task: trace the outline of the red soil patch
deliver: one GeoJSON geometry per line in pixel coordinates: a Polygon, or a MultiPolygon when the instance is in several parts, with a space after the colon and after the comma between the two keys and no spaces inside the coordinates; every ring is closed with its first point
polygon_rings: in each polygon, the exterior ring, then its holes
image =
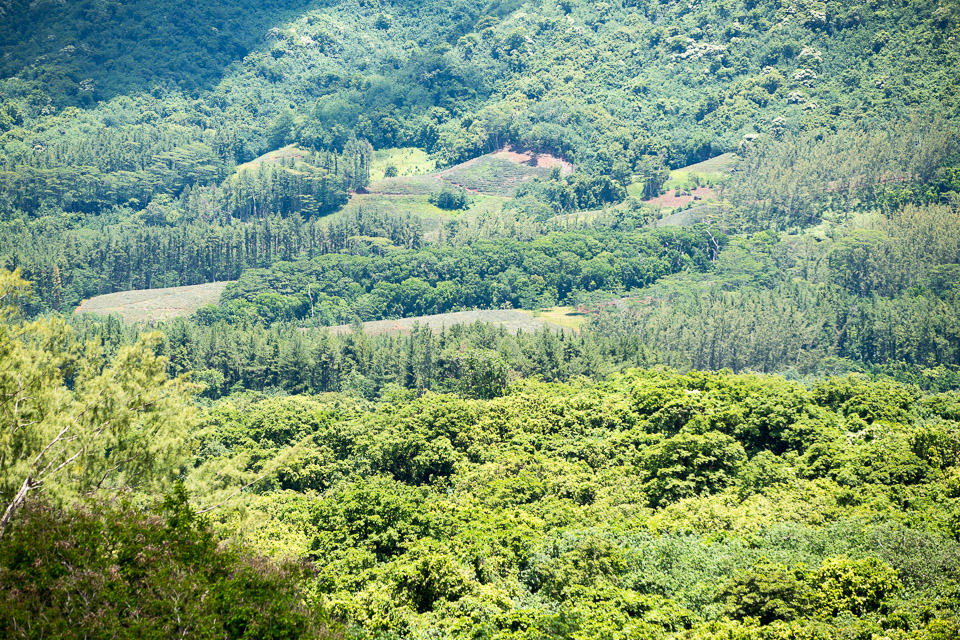
{"type": "Polygon", "coordinates": [[[547,168],[560,167],[562,175],[569,175],[573,173],[574,167],[571,163],[549,154],[534,154],[530,152],[521,152],[514,150],[512,147],[508,146],[500,151],[491,155],[494,157],[504,159],[517,164],[525,164],[534,167],[547,168]]]}
{"type": "Polygon", "coordinates": [[[712,188],[700,187],[691,195],[677,195],[677,190],[672,190],[668,191],[663,195],[647,200],[644,202],[670,208],[674,208],[683,206],[695,200],[705,200],[714,199],[718,196],[712,188]]]}

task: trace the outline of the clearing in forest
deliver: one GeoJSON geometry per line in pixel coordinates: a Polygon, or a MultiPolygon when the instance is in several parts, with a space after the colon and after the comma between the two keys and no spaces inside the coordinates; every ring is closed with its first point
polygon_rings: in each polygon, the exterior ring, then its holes
{"type": "Polygon", "coordinates": [[[279,164],[285,160],[292,159],[299,161],[310,155],[310,152],[292,144],[262,155],[248,162],[237,166],[235,174],[238,175],[249,170],[254,170],[263,164],[279,164]]]}
{"type": "Polygon", "coordinates": [[[486,155],[450,168],[434,176],[454,185],[459,186],[471,192],[509,197],[513,195],[521,184],[535,177],[544,177],[550,174],[551,169],[520,164],[509,159],[495,155],[486,155]]]}
{"type": "Polygon", "coordinates": [[[421,175],[417,176],[393,177],[371,182],[367,186],[363,191],[368,194],[389,195],[420,195],[425,196],[441,190],[446,184],[443,180],[434,176],[421,175]]]}
{"type": "Polygon", "coordinates": [[[653,222],[652,226],[656,227],[673,226],[685,227],[701,223],[705,223],[713,221],[718,218],[726,207],[719,204],[701,204],[696,206],[680,210],[665,216],[653,222]]]}
{"type": "Polygon", "coordinates": [[[438,172],[418,175],[414,170],[424,168],[434,171],[434,166],[426,154],[415,149],[393,149],[380,151],[371,172],[372,180],[364,191],[369,194],[392,195],[428,195],[448,186],[459,186],[472,194],[505,197],[512,197],[521,184],[536,177],[547,177],[554,168],[559,168],[562,175],[570,175],[574,168],[572,164],[549,154],[536,154],[516,151],[508,147],[497,152],[481,156],[438,172]],[[397,168],[397,177],[385,178],[386,167],[391,165],[397,168]]]}
{"type": "Polygon", "coordinates": [[[736,155],[732,153],[726,153],[708,160],[671,171],[669,180],[664,184],[664,189],[669,190],[673,189],[687,191],[699,186],[711,186],[720,182],[728,175],[736,160],[736,155]]]}
{"type": "Polygon", "coordinates": [[[657,205],[668,208],[676,208],[685,206],[693,202],[698,201],[715,200],[718,196],[718,192],[712,188],[706,187],[701,187],[687,191],[684,191],[680,189],[670,190],[659,196],[643,201],[651,205],[657,205]]]}
{"type": "Polygon", "coordinates": [[[587,313],[575,307],[567,306],[559,306],[548,309],[537,311],[521,310],[521,312],[537,319],[544,321],[549,325],[555,325],[577,332],[588,318],[587,313]]]}
{"type": "Polygon", "coordinates": [[[118,315],[127,323],[131,324],[139,322],[156,322],[177,317],[189,316],[203,306],[217,304],[223,291],[229,282],[216,282],[205,284],[186,286],[119,292],[97,296],[84,301],[76,308],[75,313],[85,313],[101,315],[118,315]]]}
{"type": "MultiPolygon", "coordinates": [[[[426,326],[436,331],[459,324],[471,324],[477,322],[484,322],[503,326],[508,332],[515,333],[521,331],[528,333],[547,327],[556,330],[569,330],[575,328],[553,321],[544,314],[535,317],[532,312],[512,309],[506,310],[479,310],[454,312],[390,320],[371,321],[363,323],[364,333],[368,335],[379,335],[384,334],[399,335],[411,333],[416,324],[426,326]]],[[[352,332],[351,325],[338,325],[326,329],[334,334],[339,335],[352,332]]]]}
{"type": "Polygon", "coordinates": [[[413,147],[405,147],[401,148],[391,148],[377,150],[370,171],[370,182],[375,182],[385,179],[388,166],[396,169],[396,177],[405,177],[429,174],[436,170],[436,163],[425,150],[413,147]]]}
{"type": "MultiPolygon", "coordinates": [[[[715,200],[719,195],[718,189],[714,187],[728,175],[736,160],[736,154],[726,153],[705,161],[671,171],[669,179],[663,185],[664,194],[644,201],[650,204],[670,208],[683,207],[695,201],[715,200]]],[[[638,182],[627,186],[628,195],[640,198],[643,194],[643,184],[638,182]]]]}
{"type": "Polygon", "coordinates": [[[444,210],[431,203],[427,195],[397,195],[374,193],[367,194],[354,194],[348,203],[339,211],[330,216],[355,214],[360,208],[366,211],[377,211],[391,215],[402,214],[408,214],[415,215],[428,220],[438,219],[458,215],[462,213],[481,213],[498,211],[507,202],[506,198],[494,196],[471,195],[468,200],[468,208],[461,210],[444,210]]]}

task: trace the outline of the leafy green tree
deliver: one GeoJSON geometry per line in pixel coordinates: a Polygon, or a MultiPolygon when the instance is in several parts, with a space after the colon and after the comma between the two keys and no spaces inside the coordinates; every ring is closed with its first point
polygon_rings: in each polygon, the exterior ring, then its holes
{"type": "Polygon", "coordinates": [[[438,207],[445,210],[455,210],[466,209],[468,202],[467,195],[465,189],[445,186],[442,190],[432,193],[429,197],[429,201],[438,207]]]}
{"type": "Polygon", "coordinates": [[[890,604],[890,600],[902,590],[902,586],[895,570],[885,563],[875,558],[867,558],[859,560],[838,557],[825,559],[820,567],[812,572],[811,580],[815,587],[812,599],[814,607],[821,615],[834,616],[846,611],[858,616],[870,613],[887,611],[890,604]]]}
{"type": "Polygon", "coordinates": [[[766,625],[778,620],[789,621],[804,617],[810,605],[811,588],[807,583],[807,571],[801,567],[792,571],[783,565],[763,561],[747,571],[732,576],[720,592],[719,596],[726,604],[727,610],[731,616],[741,620],[748,617],[757,619],[761,624],[766,625]]]}
{"type": "Polygon", "coordinates": [[[649,502],[654,506],[663,506],[684,498],[705,495],[719,491],[733,484],[737,475],[747,460],[743,446],[732,437],[715,431],[710,431],[703,434],[681,433],[652,446],[642,454],[641,465],[647,476],[645,489],[649,502]]]}
{"type": "Polygon", "coordinates": [[[455,370],[449,372],[458,380],[458,389],[464,397],[487,399],[498,397],[503,394],[509,381],[508,368],[500,354],[491,350],[477,349],[470,349],[457,352],[453,359],[455,370]]]}
{"type": "Polygon", "coordinates": [[[96,504],[74,511],[57,509],[42,500],[32,501],[8,530],[0,546],[0,627],[7,638],[59,637],[64,639],[100,637],[168,638],[172,637],[263,638],[342,638],[342,629],[304,606],[299,583],[306,575],[305,567],[291,563],[276,565],[232,545],[222,545],[206,522],[192,511],[182,490],[167,497],[157,515],[144,513],[127,506],[110,508],[96,504]]]}

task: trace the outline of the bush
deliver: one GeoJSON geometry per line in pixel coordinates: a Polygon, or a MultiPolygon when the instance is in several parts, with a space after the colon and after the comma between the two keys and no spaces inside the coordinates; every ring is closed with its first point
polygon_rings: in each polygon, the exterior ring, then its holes
{"type": "Polygon", "coordinates": [[[436,206],[445,210],[458,210],[465,209],[468,204],[467,194],[464,189],[448,187],[446,185],[441,191],[435,192],[429,196],[429,201],[436,206]]]}

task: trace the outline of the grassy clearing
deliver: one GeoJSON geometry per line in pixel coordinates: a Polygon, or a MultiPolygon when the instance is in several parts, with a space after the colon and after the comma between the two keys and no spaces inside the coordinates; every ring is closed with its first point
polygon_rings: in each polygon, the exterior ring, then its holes
{"type": "Polygon", "coordinates": [[[451,168],[439,174],[445,180],[460,186],[484,194],[511,197],[522,183],[537,176],[544,176],[550,174],[550,169],[519,164],[503,158],[487,155],[451,168]]]}
{"type": "Polygon", "coordinates": [[[378,150],[371,172],[371,181],[366,189],[367,193],[390,195],[429,195],[449,185],[461,186],[476,195],[496,196],[502,198],[512,197],[522,183],[535,177],[549,175],[551,168],[544,166],[532,166],[511,160],[512,156],[503,152],[485,155],[436,173],[436,165],[423,150],[412,148],[378,150]],[[398,176],[390,178],[385,177],[386,168],[391,165],[397,168],[398,176]]]}
{"type": "Polygon", "coordinates": [[[704,204],[681,210],[666,216],[655,221],[652,226],[656,227],[673,226],[690,226],[701,223],[708,223],[716,220],[729,205],[715,204],[704,204]]]}
{"type": "Polygon", "coordinates": [[[254,170],[262,164],[278,164],[283,160],[293,158],[299,160],[309,155],[309,151],[300,148],[295,145],[290,145],[270,152],[260,156],[251,161],[237,166],[235,174],[239,175],[245,171],[254,170]]]}
{"type": "Polygon", "coordinates": [[[437,207],[429,202],[427,195],[394,195],[372,194],[358,194],[351,197],[350,201],[336,215],[344,213],[352,214],[361,208],[365,210],[371,209],[393,215],[398,214],[411,214],[426,218],[434,218],[449,217],[451,213],[437,207]]]}
{"type": "MultiPolygon", "coordinates": [[[[477,322],[484,322],[503,326],[508,332],[515,333],[521,331],[528,333],[547,327],[555,330],[576,329],[552,321],[543,314],[536,318],[530,311],[512,310],[485,310],[465,311],[389,320],[382,320],[363,323],[364,333],[368,335],[379,335],[384,334],[401,335],[410,333],[417,324],[427,326],[436,331],[458,324],[471,324],[477,322]]],[[[338,325],[327,329],[337,335],[349,333],[353,330],[350,325],[338,325]]]]}
{"type": "Polygon", "coordinates": [[[126,323],[132,324],[140,322],[156,322],[173,318],[191,315],[200,307],[211,304],[217,304],[223,291],[229,282],[217,282],[199,285],[121,292],[108,294],[94,297],[82,302],[75,312],[102,315],[118,314],[126,323]]]}
{"type": "Polygon", "coordinates": [[[339,216],[355,216],[360,208],[366,211],[373,210],[389,216],[410,215],[420,217],[427,242],[436,241],[443,220],[465,216],[476,216],[499,212],[509,198],[471,194],[469,198],[470,206],[464,211],[449,211],[441,209],[429,202],[428,196],[416,195],[355,194],[342,209],[330,215],[327,219],[333,221],[339,216]]]}
{"type": "Polygon", "coordinates": [[[736,153],[726,153],[696,164],[685,167],[680,170],[699,174],[720,173],[728,173],[736,161],[736,153]]]}
{"type": "Polygon", "coordinates": [[[432,176],[409,176],[403,177],[387,178],[372,182],[367,186],[366,191],[373,194],[400,195],[428,195],[441,190],[445,185],[444,181],[432,176]]]}
{"type": "Polygon", "coordinates": [[[588,314],[579,313],[575,307],[567,306],[559,306],[550,309],[538,311],[521,310],[520,312],[529,315],[534,318],[544,321],[549,325],[554,325],[579,332],[580,328],[588,318],[588,314]]]}
{"type": "Polygon", "coordinates": [[[697,186],[705,186],[715,184],[723,179],[723,174],[707,174],[688,172],[684,170],[676,170],[671,172],[671,177],[664,185],[665,190],[675,190],[688,191],[697,186]]]}
{"type": "Polygon", "coordinates": [[[705,185],[709,183],[715,184],[725,177],[735,162],[736,156],[732,153],[726,153],[706,161],[671,171],[670,178],[664,185],[664,189],[688,189],[696,184],[705,185]]]}
{"type": "Polygon", "coordinates": [[[508,197],[477,194],[471,194],[469,197],[469,207],[463,212],[470,214],[479,214],[500,212],[505,204],[512,199],[508,197]]]}
{"type": "Polygon", "coordinates": [[[351,197],[350,201],[339,213],[354,214],[358,208],[375,210],[390,214],[409,214],[418,216],[422,218],[431,219],[456,217],[467,213],[474,214],[479,214],[499,211],[509,199],[504,197],[470,194],[469,199],[469,205],[467,209],[458,211],[450,211],[439,208],[430,202],[428,195],[390,195],[374,193],[370,194],[357,194],[351,197]]]}
{"type": "Polygon", "coordinates": [[[404,177],[428,174],[436,171],[436,164],[425,151],[412,147],[398,148],[383,149],[376,151],[374,161],[371,167],[371,181],[379,181],[386,178],[385,173],[388,166],[394,166],[398,169],[397,177],[404,177]]]}
{"type": "Polygon", "coordinates": [[[644,195],[644,187],[643,183],[638,182],[634,182],[628,185],[627,185],[626,189],[628,196],[640,199],[642,199],[644,195]]]}

